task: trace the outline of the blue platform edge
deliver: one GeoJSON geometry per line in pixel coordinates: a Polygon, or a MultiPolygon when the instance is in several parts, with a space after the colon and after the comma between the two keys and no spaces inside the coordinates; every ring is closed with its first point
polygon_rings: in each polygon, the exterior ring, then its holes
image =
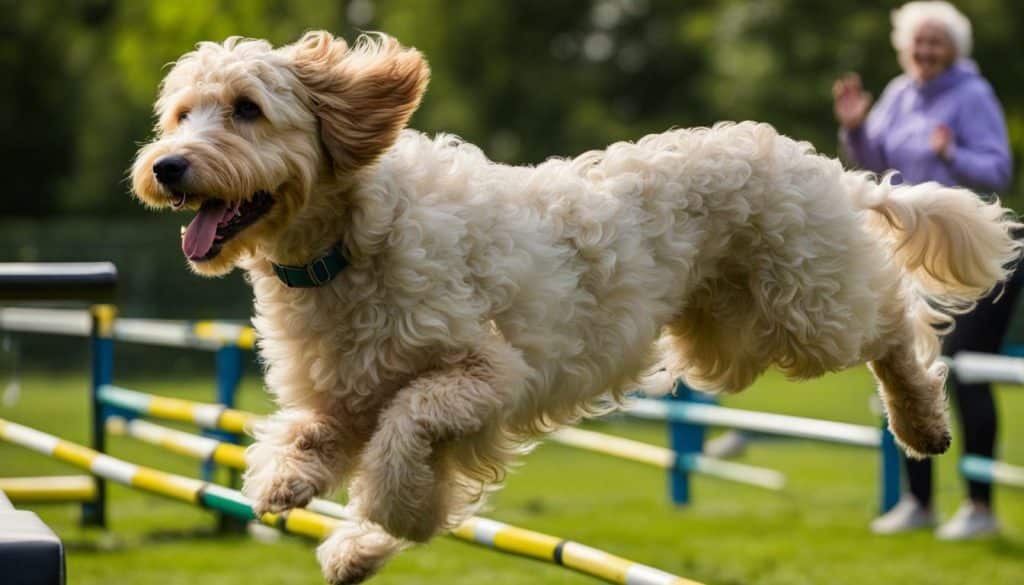
{"type": "Polygon", "coordinates": [[[0,581],[5,585],[65,585],[66,577],[65,557],[63,544],[54,532],[33,512],[15,510],[6,497],[0,491],[0,581]]]}

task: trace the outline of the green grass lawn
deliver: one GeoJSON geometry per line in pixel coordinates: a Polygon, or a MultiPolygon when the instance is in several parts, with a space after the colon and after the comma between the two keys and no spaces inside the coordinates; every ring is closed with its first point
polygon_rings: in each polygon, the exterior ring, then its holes
{"type": "MultiPolygon", "coordinates": [[[[759,440],[740,461],[785,472],[789,485],[781,494],[698,477],[693,486],[694,504],[677,509],[668,502],[663,471],[553,444],[542,444],[509,479],[505,488],[491,498],[487,515],[503,521],[577,541],[708,584],[852,584],[882,583],[967,584],[1024,583],[1024,492],[997,489],[997,508],[1005,527],[1005,536],[984,542],[941,544],[928,533],[894,537],[873,537],[866,528],[877,509],[877,453],[871,450],[792,440],[759,440]]],[[[67,543],[69,584],[210,585],[320,584],[312,543],[289,536],[268,544],[245,536],[217,537],[211,513],[118,486],[111,486],[108,532],[80,528],[75,505],[32,506],[67,543]]],[[[448,538],[402,553],[373,581],[380,584],[445,583],[472,585],[594,583],[598,581],[560,568],[491,551],[448,538]]],[[[792,384],[770,374],[745,394],[725,399],[726,405],[875,425],[867,404],[873,384],[862,369],[810,383],[792,384]]],[[[0,416],[80,442],[88,436],[87,378],[82,376],[27,375],[18,404],[0,408],[0,416]]],[[[1013,423],[1024,415],[1024,390],[1000,389],[1002,458],[1024,465],[1024,431],[1013,423]]],[[[108,444],[113,455],[169,471],[196,475],[196,462],[113,436],[108,444]]],[[[212,398],[213,381],[184,374],[143,380],[117,380],[126,387],[199,400],[212,398]]],[[[0,444],[0,476],[75,473],[67,466],[13,446],[0,444]]],[[[952,513],[964,493],[955,473],[955,456],[939,458],[937,501],[944,517],[952,513]]],[[[617,419],[587,424],[588,428],[664,444],[663,425],[617,419]]],[[[270,405],[257,380],[248,379],[240,396],[241,407],[265,413],[270,405]]]]}

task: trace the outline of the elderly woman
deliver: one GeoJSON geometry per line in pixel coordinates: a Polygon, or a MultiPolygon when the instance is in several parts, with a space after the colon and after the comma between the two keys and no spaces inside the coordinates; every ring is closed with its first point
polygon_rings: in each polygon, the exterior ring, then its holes
{"type": "MultiPolygon", "coordinates": [[[[835,115],[841,127],[841,139],[848,156],[865,169],[877,172],[898,171],[901,180],[913,183],[928,181],[971,188],[983,194],[1003,191],[1010,186],[1011,161],[1003,113],[993,91],[969,57],[972,39],[970,21],[948,2],[910,2],[892,13],[892,41],[905,73],[890,82],[875,106],[854,73],[837,81],[833,89],[835,115]]],[[[974,312],[957,319],[955,331],[943,341],[946,356],[965,350],[997,353],[1019,290],[1016,282],[1009,284],[1001,297],[995,295],[982,301],[974,312]]],[[[953,374],[950,378],[963,432],[964,451],[992,458],[995,446],[996,416],[990,384],[961,384],[953,374]]],[[[905,461],[909,491],[896,507],[871,523],[874,532],[888,534],[933,526],[931,461],[905,461]]],[[[950,540],[972,538],[997,532],[997,524],[992,512],[990,484],[968,481],[968,500],[937,532],[938,538],[950,540]]]]}

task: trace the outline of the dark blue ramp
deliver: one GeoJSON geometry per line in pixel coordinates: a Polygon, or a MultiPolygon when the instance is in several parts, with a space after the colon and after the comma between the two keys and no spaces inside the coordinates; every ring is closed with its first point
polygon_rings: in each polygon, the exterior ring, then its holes
{"type": "Polygon", "coordinates": [[[4,494],[0,491],[0,583],[7,585],[65,585],[65,565],[63,545],[58,537],[32,512],[15,510],[4,494]]]}

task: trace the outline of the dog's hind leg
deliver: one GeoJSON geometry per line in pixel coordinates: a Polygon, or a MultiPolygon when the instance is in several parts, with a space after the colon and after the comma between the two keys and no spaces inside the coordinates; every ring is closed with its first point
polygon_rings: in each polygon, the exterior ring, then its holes
{"type": "Polygon", "coordinates": [[[328,491],[338,483],[350,466],[351,458],[345,448],[349,434],[331,414],[306,409],[291,408],[279,411],[258,424],[254,430],[257,441],[246,450],[247,471],[244,476],[243,493],[254,500],[254,511],[259,514],[306,506],[313,497],[328,491]]]}
{"type": "Polygon", "coordinates": [[[502,448],[494,430],[500,428],[502,414],[528,370],[520,355],[500,339],[490,339],[479,347],[439,361],[439,367],[420,376],[399,392],[381,416],[377,428],[362,456],[360,469],[351,486],[361,517],[381,525],[396,537],[422,542],[469,513],[468,507],[474,499],[464,488],[473,484],[467,478],[501,480],[509,451],[502,448]],[[466,442],[474,443],[467,451],[466,442]]]}
{"type": "Polygon", "coordinates": [[[659,358],[658,367],[665,369],[666,376],[660,376],[663,387],[665,378],[673,381],[680,377],[696,388],[706,391],[736,393],[748,387],[769,365],[768,356],[759,354],[753,347],[753,339],[749,332],[757,327],[756,316],[751,309],[753,301],[746,296],[737,296],[734,291],[711,298],[715,295],[696,296],[675,321],[666,325],[657,343],[659,358]],[[713,307],[713,301],[725,298],[728,293],[732,299],[725,307],[713,307]]]}
{"type": "Polygon", "coordinates": [[[889,426],[898,442],[911,457],[920,458],[945,452],[951,443],[944,388],[945,378],[949,368],[941,362],[935,362],[927,369],[915,354],[912,326],[904,316],[899,324],[899,328],[892,339],[887,340],[886,354],[868,364],[879,383],[879,392],[885,407],[889,426]]]}

